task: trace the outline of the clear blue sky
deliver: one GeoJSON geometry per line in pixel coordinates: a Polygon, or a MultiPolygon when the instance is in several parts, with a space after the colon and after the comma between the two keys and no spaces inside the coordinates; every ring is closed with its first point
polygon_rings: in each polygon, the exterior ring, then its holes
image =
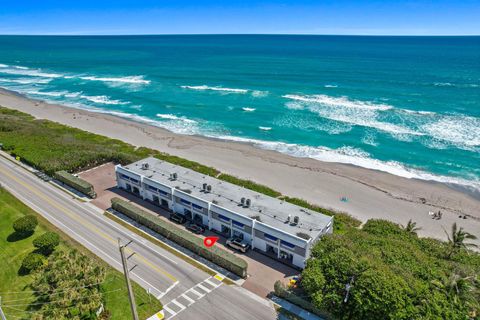
{"type": "Polygon", "coordinates": [[[173,0],[118,0],[114,1],[70,0],[1,0],[0,5],[0,34],[197,34],[232,33],[319,34],[430,35],[480,35],[480,0],[439,0],[399,1],[387,0],[381,1],[343,0],[322,1],[296,0],[273,1],[237,0],[199,0],[195,1],[173,0]]]}

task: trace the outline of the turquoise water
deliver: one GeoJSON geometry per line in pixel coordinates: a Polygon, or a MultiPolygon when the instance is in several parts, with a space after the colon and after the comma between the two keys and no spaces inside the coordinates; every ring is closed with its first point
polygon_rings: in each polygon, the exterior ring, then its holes
{"type": "Polygon", "coordinates": [[[320,36],[131,36],[99,37],[36,37],[2,36],[0,40],[0,86],[23,93],[31,97],[125,117],[153,124],[181,134],[195,134],[253,143],[258,147],[326,161],[349,163],[389,172],[402,176],[456,183],[480,189],[480,37],[372,37],[320,36]]]}

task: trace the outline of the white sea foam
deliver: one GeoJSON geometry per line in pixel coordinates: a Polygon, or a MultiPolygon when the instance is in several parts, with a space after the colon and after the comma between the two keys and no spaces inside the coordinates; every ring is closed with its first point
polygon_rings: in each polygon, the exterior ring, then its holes
{"type": "Polygon", "coordinates": [[[18,69],[26,70],[30,69],[28,67],[20,66],[12,66],[18,69]]]}
{"type": "Polygon", "coordinates": [[[130,103],[119,100],[111,99],[111,98],[105,95],[94,96],[82,95],[81,94],[80,98],[96,103],[100,104],[111,105],[124,105],[130,103]]]}
{"type": "Polygon", "coordinates": [[[167,120],[171,120],[182,121],[189,123],[197,123],[195,122],[197,121],[193,120],[183,117],[179,117],[175,115],[171,114],[157,114],[156,116],[163,119],[167,120]]]}
{"type": "Polygon", "coordinates": [[[273,129],[271,127],[259,126],[258,128],[261,130],[265,131],[269,131],[273,129]]]}
{"type": "Polygon", "coordinates": [[[137,76],[115,77],[106,77],[86,76],[80,76],[79,78],[83,80],[95,81],[108,82],[112,82],[132,84],[150,84],[151,80],[145,80],[143,76],[137,76]]]}
{"type": "Polygon", "coordinates": [[[252,139],[230,136],[216,136],[216,138],[252,144],[263,149],[272,150],[298,157],[311,158],[327,162],[332,162],[350,164],[365,168],[386,172],[395,175],[407,178],[411,178],[459,185],[477,190],[480,190],[480,180],[469,180],[453,177],[436,175],[416,169],[409,168],[395,161],[383,161],[371,158],[369,153],[357,148],[348,147],[344,147],[337,149],[333,149],[325,147],[314,147],[283,143],[284,142],[275,142],[252,139]]]}
{"type": "Polygon", "coordinates": [[[243,94],[248,92],[250,90],[244,89],[231,88],[219,87],[211,87],[206,85],[194,86],[193,86],[184,85],[180,87],[184,89],[198,90],[202,90],[202,91],[206,90],[215,91],[219,91],[229,93],[239,93],[243,94]]]}
{"type": "Polygon", "coordinates": [[[0,68],[5,68],[10,67],[8,65],[4,64],[0,64],[0,68]]]}
{"type": "Polygon", "coordinates": [[[480,118],[477,118],[465,116],[444,116],[436,121],[427,123],[422,126],[422,130],[429,135],[435,138],[452,143],[457,146],[473,147],[480,146],[480,118]]]}
{"type": "Polygon", "coordinates": [[[328,88],[336,88],[339,86],[335,85],[328,85],[328,84],[323,87],[328,88]]]}
{"type": "Polygon", "coordinates": [[[10,79],[0,78],[0,82],[14,83],[21,84],[45,84],[49,83],[52,79],[46,78],[26,78],[10,79]]]}
{"type": "Polygon", "coordinates": [[[267,91],[253,90],[251,93],[253,97],[265,97],[269,95],[269,92],[267,91]]]}
{"type": "Polygon", "coordinates": [[[352,100],[346,97],[334,97],[326,95],[293,95],[289,94],[282,97],[289,99],[309,103],[313,103],[320,104],[333,107],[342,107],[356,109],[379,110],[388,110],[393,108],[392,106],[384,104],[380,104],[371,102],[367,102],[358,100],[352,100]]]}
{"type": "Polygon", "coordinates": [[[28,94],[45,96],[54,97],[59,97],[64,96],[69,93],[66,91],[37,91],[34,90],[26,92],[28,94]]]}
{"type": "Polygon", "coordinates": [[[393,135],[423,135],[422,133],[403,126],[377,120],[378,116],[378,112],[382,111],[393,110],[392,106],[388,105],[349,99],[345,97],[340,98],[323,95],[312,95],[308,96],[302,95],[286,95],[282,97],[295,101],[295,103],[290,102],[286,104],[287,108],[292,109],[307,109],[324,118],[332,120],[364,127],[368,127],[387,132],[393,135]]]}
{"type": "Polygon", "coordinates": [[[246,107],[242,107],[242,110],[248,112],[252,112],[256,110],[255,108],[246,107]]]}
{"type": "Polygon", "coordinates": [[[19,69],[14,67],[12,68],[4,68],[0,69],[0,73],[10,74],[14,75],[18,75],[29,76],[47,78],[60,78],[64,76],[62,74],[54,73],[43,72],[42,70],[38,69],[19,69]]]}

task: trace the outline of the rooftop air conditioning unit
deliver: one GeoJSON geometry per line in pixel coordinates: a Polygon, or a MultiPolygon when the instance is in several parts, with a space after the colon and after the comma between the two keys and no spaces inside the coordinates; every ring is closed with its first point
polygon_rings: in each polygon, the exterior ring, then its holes
{"type": "Polygon", "coordinates": [[[144,170],[150,169],[149,168],[149,164],[147,163],[142,163],[142,167],[140,167],[144,170]]]}
{"type": "Polygon", "coordinates": [[[287,218],[287,223],[290,223],[291,219],[291,214],[289,214],[287,218]]]}
{"type": "Polygon", "coordinates": [[[245,204],[245,205],[247,208],[250,207],[251,203],[251,200],[250,199],[246,199],[245,204]]]}
{"type": "Polygon", "coordinates": [[[294,219],[294,224],[298,224],[299,222],[299,216],[295,216],[294,219]]]}
{"type": "Polygon", "coordinates": [[[245,203],[246,199],[247,198],[243,197],[241,199],[241,205],[244,206],[245,206],[245,203]]]}
{"type": "Polygon", "coordinates": [[[207,183],[203,183],[202,188],[203,191],[206,191],[207,187],[207,183]]]}
{"type": "Polygon", "coordinates": [[[206,189],[207,187],[207,192],[211,192],[212,188],[212,186],[211,185],[207,185],[206,189]]]}

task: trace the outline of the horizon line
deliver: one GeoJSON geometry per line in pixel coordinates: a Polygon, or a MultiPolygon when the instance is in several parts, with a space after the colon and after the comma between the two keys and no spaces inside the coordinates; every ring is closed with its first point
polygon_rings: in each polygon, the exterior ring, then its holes
{"type": "Polygon", "coordinates": [[[340,34],[320,33],[316,34],[314,33],[128,33],[122,34],[118,33],[114,34],[104,33],[106,34],[85,33],[73,34],[65,33],[41,33],[37,34],[19,33],[0,33],[0,36],[80,36],[125,36],[330,36],[361,37],[480,37],[480,34],[340,34]]]}

